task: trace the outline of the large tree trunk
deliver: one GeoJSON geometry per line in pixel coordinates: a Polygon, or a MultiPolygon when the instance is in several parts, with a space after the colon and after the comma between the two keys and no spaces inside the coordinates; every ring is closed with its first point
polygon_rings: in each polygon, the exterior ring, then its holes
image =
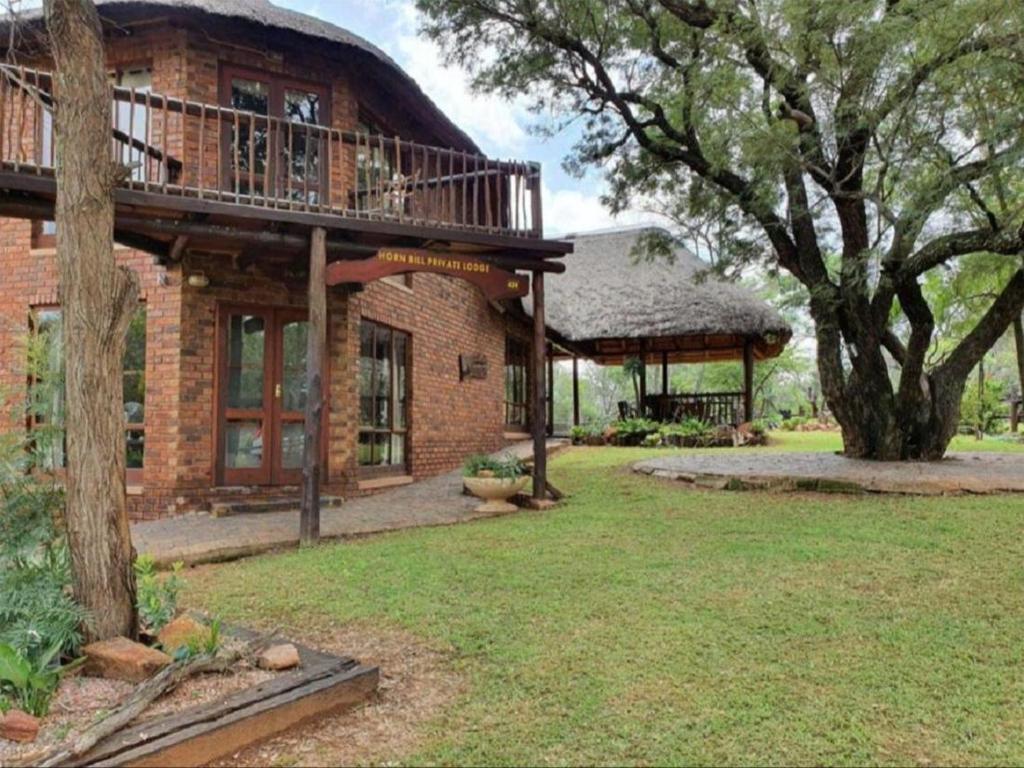
{"type": "MultiPolygon", "coordinates": [[[[1018,313],[1013,320],[1013,324],[1017,367],[1020,390],[1021,401],[1024,402],[1024,318],[1018,313]]],[[[1013,430],[1016,432],[1016,423],[1013,430]]]]}
{"type": "Polygon", "coordinates": [[[44,9],[55,65],[55,130],[57,153],[57,254],[66,370],[67,522],[75,598],[90,612],[90,621],[84,632],[87,640],[136,635],[135,586],[125,490],[125,430],[122,371],[127,328],[138,301],[138,282],[133,272],[116,264],[113,251],[114,189],[120,169],[103,160],[110,157],[111,98],[107,79],[100,20],[91,0],[45,0],[44,9]]]}

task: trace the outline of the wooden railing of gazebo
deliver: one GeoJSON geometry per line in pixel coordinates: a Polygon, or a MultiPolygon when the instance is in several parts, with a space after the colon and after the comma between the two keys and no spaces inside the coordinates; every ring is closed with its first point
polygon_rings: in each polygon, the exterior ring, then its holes
{"type": "Polygon", "coordinates": [[[737,425],[743,420],[744,392],[665,394],[647,395],[645,402],[645,408],[649,417],[665,422],[680,422],[688,418],[694,418],[716,426],[727,425],[737,425]]]}
{"type": "MultiPolygon", "coordinates": [[[[274,210],[324,214],[527,238],[542,237],[540,165],[534,163],[496,160],[483,155],[406,140],[305,123],[126,88],[112,87],[111,159],[125,166],[124,188],[274,210]]],[[[0,170],[52,176],[56,163],[56,145],[52,133],[52,77],[48,72],[0,64],[0,170]]]]}

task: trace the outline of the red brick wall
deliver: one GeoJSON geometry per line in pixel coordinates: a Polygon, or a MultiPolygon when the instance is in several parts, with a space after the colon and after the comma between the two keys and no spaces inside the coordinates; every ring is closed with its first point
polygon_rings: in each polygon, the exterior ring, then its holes
{"type": "MultiPolygon", "coordinates": [[[[363,317],[411,334],[411,376],[410,471],[419,478],[453,469],[470,453],[496,450],[503,445],[503,372],[506,319],[470,284],[438,275],[414,275],[411,290],[388,282],[372,283],[364,293],[349,295],[333,288],[329,300],[329,364],[331,369],[327,423],[327,491],[348,494],[360,493],[357,463],[359,323],[363,317]],[[486,379],[459,381],[459,355],[485,356],[488,370],[486,379]]],[[[221,303],[304,308],[305,282],[256,262],[240,271],[236,255],[187,255],[182,265],[167,270],[154,265],[150,255],[118,248],[117,260],[139,272],[147,311],[147,345],[146,452],[143,494],[130,497],[130,510],[135,518],[153,518],[207,507],[211,499],[225,492],[215,489],[214,382],[217,307],[221,303]],[[206,289],[188,286],[187,276],[201,270],[211,279],[206,289]]],[[[151,66],[154,91],[217,104],[220,66],[224,62],[285,73],[296,78],[331,71],[338,73],[331,87],[332,123],[336,128],[354,129],[359,111],[344,66],[321,60],[296,60],[214,43],[197,33],[170,27],[152,27],[109,43],[111,66],[151,66]]],[[[23,401],[5,423],[8,429],[22,429],[26,386],[24,351],[19,342],[27,334],[30,307],[58,303],[54,251],[32,249],[29,222],[0,219],[0,391],[23,401]]],[[[168,128],[171,151],[186,159],[186,175],[198,172],[187,161],[198,156],[199,135],[183,136],[172,120],[168,128]]],[[[349,165],[338,169],[343,184],[353,175],[349,165]]],[[[154,125],[155,135],[162,135],[163,125],[154,125]]]]}

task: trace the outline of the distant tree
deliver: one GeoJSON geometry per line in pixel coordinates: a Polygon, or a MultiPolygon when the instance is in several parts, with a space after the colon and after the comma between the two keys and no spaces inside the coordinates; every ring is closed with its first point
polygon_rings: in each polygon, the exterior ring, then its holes
{"type": "Polygon", "coordinates": [[[604,168],[611,183],[610,206],[616,212],[638,199],[659,201],[677,220],[699,222],[736,245],[714,255],[718,262],[760,260],[795,277],[805,288],[815,332],[821,390],[842,430],[847,455],[877,459],[940,458],[957,429],[961,398],[968,375],[1024,308],[1024,206],[1007,192],[1024,175],[1024,12],[1008,0],[429,0],[417,0],[430,34],[444,45],[451,59],[473,70],[477,87],[511,96],[531,93],[537,111],[580,126],[581,136],[566,164],[572,169],[604,168]],[[938,318],[923,288],[930,275],[966,256],[985,252],[1000,256],[1011,271],[970,329],[941,360],[929,366],[938,318]]]}
{"type": "Polygon", "coordinates": [[[136,635],[135,585],[125,489],[125,434],[122,369],[128,327],[138,306],[138,281],[132,270],[116,265],[113,247],[115,185],[124,169],[102,159],[110,157],[111,100],[99,16],[91,0],[44,0],[44,12],[54,64],[54,123],[57,162],[56,175],[57,257],[64,340],[66,460],[66,522],[75,598],[91,615],[85,630],[85,640],[136,635]]]}

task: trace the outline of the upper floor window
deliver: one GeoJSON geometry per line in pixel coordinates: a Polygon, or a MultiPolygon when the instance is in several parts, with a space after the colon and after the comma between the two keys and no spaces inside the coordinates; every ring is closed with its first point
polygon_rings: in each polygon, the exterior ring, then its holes
{"type": "Polygon", "coordinates": [[[321,158],[326,137],[320,132],[310,131],[301,126],[329,125],[326,89],[268,73],[225,66],[222,72],[221,103],[240,112],[237,119],[228,122],[224,139],[230,177],[226,181],[229,188],[242,194],[269,194],[301,200],[305,195],[311,204],[318,201],[322,181],[321,158]]]}

